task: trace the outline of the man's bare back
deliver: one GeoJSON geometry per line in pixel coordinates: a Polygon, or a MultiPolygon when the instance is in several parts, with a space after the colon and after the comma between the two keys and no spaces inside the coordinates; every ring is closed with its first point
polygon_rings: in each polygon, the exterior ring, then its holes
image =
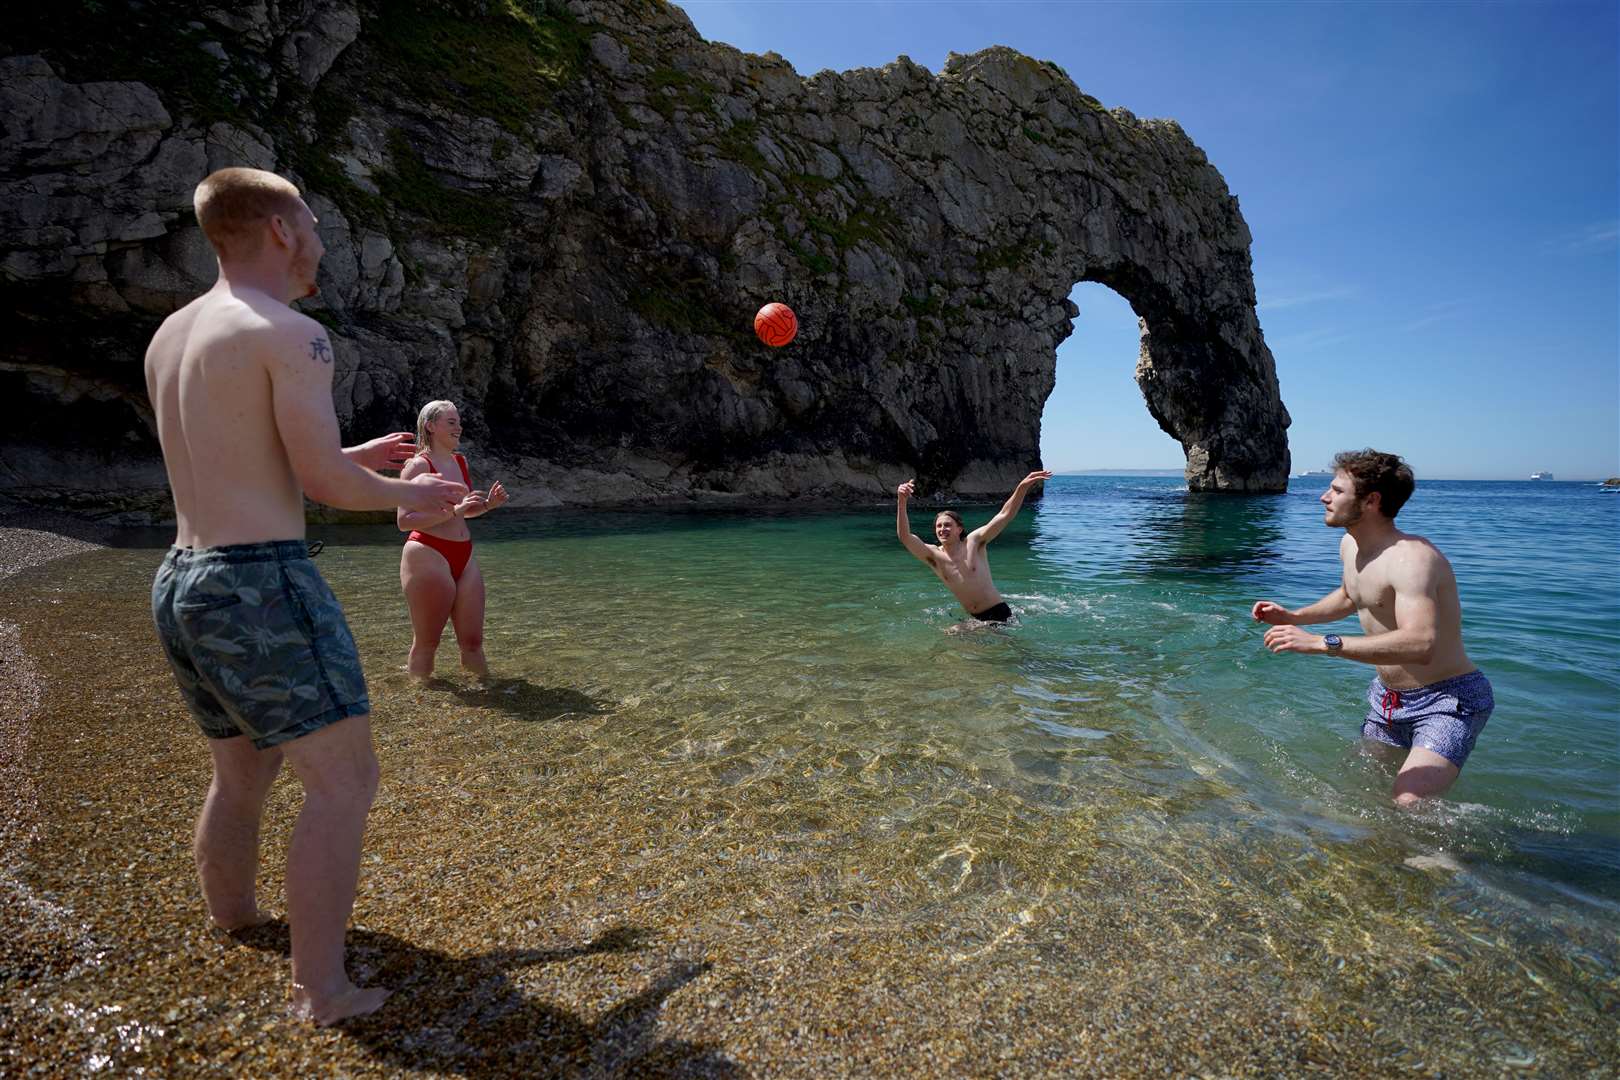
{"type": "Polygon", "coordinates": [[[147,379],[177,514],[177,545],[184,547],[206,547],[304,537],[304,496],[276,422],[274,368],[283,369],[301,353],[305,363],[331,364],[331,346],[321,324],[254,289],[232,289],[223,282],[164,321],[147,351],[147,379]]]}
{"type": "MultiPolygon", "coordinates": [[[[332,399],[333,355],[325,329],[287,304],[312,293],[323,248],[307,205],[290,182],[258,170],[224,169],[205,178],[195,197],[198,220],[219,257],[220,279],[210,291],[164,321],[149,347],[144,368],[176,509],[177,535],[153,582],[154,624],[182,697],[208,742],[215,770],[193,840],[203,895],[215,924],[230,931],[265,921],[256,897],[259,825],[267,793],[285,760],[304,787],[304,803],[293,831],[285,880],[292,949],[293,1000],[298,1012],[322,1024],[373,1011],[389,992],[350,983],[344,964],[344,930],[353,905],[364,825],[379,776],[369,730],[370,703],[357,650],[337,600],[311,562],[304,542],[304,494],[342,508],[443,510],[467,494],[463,485],[431,476],[415,482],[383,477],[360,463],[380,455],[342,449],[332,399]]],[[[393,437],[367,444],[389,460],[393,437]]]]}

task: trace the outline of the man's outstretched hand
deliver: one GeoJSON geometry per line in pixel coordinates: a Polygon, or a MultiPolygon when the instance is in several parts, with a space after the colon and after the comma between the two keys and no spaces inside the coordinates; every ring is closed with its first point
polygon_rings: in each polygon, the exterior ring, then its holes
{"type": "Polygon", "coordinates": [[[1255,603],[1251,610],[1251,615],[1254,620],[1271,625],[1292,625],[1293,616],[1291,611],[1271,601],[1263,600],[1255,603]]]}
{"type": "Polygon", "coordinates": [[[1043,482],[1051,478],[1054,474],[1049,470],[1038,470],[1028,474],[1017,486],[1026,490],[1038,482],[1043,482]]]}
{"type": "Polygon", "coordinates": [[[445,514],[453,511],[469,494],[465,485],[433,474],[425,473],[412,479],[401,504],[407,510],[430,514],[445,514]]]}
{"type": "Polygon", "coordinates": [[[345,453],[358,464],[373,471],[398,470],[415,455],[418,448],[413,434],[409,432],[395,432],[346,449],[345,453]]]}
{"type": "Polygon", "coordinates": [[[1264,645],[1273,653],[1293,652],[1302,653],[1319,653],[1327,651],[1322,637],[1293,625],[1274,625],[1264,634],[1264,645]]]}

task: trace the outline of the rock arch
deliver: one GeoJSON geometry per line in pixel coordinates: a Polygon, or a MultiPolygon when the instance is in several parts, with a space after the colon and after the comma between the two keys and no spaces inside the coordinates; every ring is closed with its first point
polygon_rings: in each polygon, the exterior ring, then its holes
{"type": "MultiPolygon", "coordinates": [[[[1183,445],[1192,490],[1251,492],[1285,490],[1289,466],[1286,410],[1281,401],[1274,364],[1258,324],[1249,254],[1250,232],[1217,170],[1173,121],[1141,121],[1123,109],[1105,111],[1055,68],[997,47],[971,56],[953,56],[934,82],[962,124],[955,151],[970,160],[996,160],[988,172],[926,183],[968,257],[935,260],[935,274],[947,281],[972,281],[971,265],[982,270],[989,293],[1026,320],[985,319],[986,358],[1001,350],[1045,400],[1053,351],[1072,328],[1073,311],[1043,324],[1041,315],[1068,308],[1067,296],[1076,281],[1100,283],[1126,299],[1140,320],[1140,350],[1135,376],[1149,410],[1164,431],[1183,445]]],[[[1009,435],[1027,427],[1026,397],[1006,385],[982,411],[991,416],[1007,405],[1009,435]]],[[[880,73],[887,80],[925,77],[901,61],[880,73]]],[[[966,472],[983,463],[959,455],[948,463],[966,472]]],[[[1007,453],[1027,452],[1027,442],[1014,436],[1005,443],[1007,453]]],[[[943,284],[949,299],[971,291],[943,284]]]]}
{"type": "MultiPolygon", "coordinates": [[[[138,460],[154,463],[138,361],[156,320],[207,286],[212,263],[189,216],[189,190],[211,167],[244,162],[293,174],[311,194],[329,251],[316,313],[338,344],[338,411],[350,436],[403,426],[427,398],[456,398],[485,459],[495,458],[521,502],[597,503],[716,497],[871,499],[916,472],[929,490],[969,497],[1000,494],[1038,460],[1041,413],[1055,379],[1055,347],[1072,330],[1071,286],[1097,280],[1127,298],[1142,321],[1138,382],[1154,418],[1184,446],[1192,489],[1280,492],[1288,477],[1287,416],[1255,313],[1247,227],[1220,174],[1177,124],[1105,109],[1054,66],[1000,47],[950,59],[937,75],[901,58],[883,68],[800,77],[784,60],[704,41],[675,6],[594,0],[528,6],[425,1],[397,19],[349,2],[208,10],[188,24],[219,77],[211,92],[195,67],[179,81],[109,81],[85,35],[141,33],[112,19],[88,28],[44,11],[13,36],[19,55],[1,58],[9,125],[0,135],[1,316],[10,331],[0,375],[35,419],[26,446],[0,446],[0,475],[23,497],[39,463],[71,452],[48,441],[91,413],[121,471],[76,468],[73,475],[113,477],[128,504],[138,460]],[[800,339],[770,351],[750,334],[752,312],[768,300],[786,300],[800,314],[800,339]],[[471,50],[419,48],[434,35],[478,45],[478,66],[456,66],[471,50]],[[52,390],[92,384],[94,397],[52,390]]],[[[170,0],[112,13],[162,28],[170,0]]],[[[93,506],[97,496],[51,484],[38,495],[93,506]]],[[[161,470],[146,472],[161,504],[161,470]]]]}

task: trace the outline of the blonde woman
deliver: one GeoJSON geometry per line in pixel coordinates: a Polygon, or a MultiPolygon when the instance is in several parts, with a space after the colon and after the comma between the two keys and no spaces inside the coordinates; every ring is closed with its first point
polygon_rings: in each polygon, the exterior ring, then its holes
{"type": "Polygon", "coordinates": [[[397,526],[408,534],[401,557],[401,582],[411,616],[413,639],[407,667],[411,675],[422,681],[432,675],[436,654],[446,622],[453,622],[463,667],[481,678],[488,672],[482,645],[486,589],[475,557],[467,521],[505,504],[509,496],[498,480],[486,491],[473,490],[466,460],[458,451],[462,429],[458,410],[450,400],[430,401],[419,413],[416,436],[417,453],[401,470],[401,479],[409,480],[431,474],[465,483],[469,494],[447,512],[425,512],[399,508],[397,526]]]}

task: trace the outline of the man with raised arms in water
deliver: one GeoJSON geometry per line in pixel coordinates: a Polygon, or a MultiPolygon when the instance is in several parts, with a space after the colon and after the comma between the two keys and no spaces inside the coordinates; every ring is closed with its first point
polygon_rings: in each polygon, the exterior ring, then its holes
{"type": "Polygon", "coordinates": [[[1346,530],[1340,544],[1342,584],[1325,598],[1298,610],[1288,610],[1270,601],[1257,601],[1250,610],[1254,619],[1270,624],[1263,641],[1273,653],[1294,652],[1341,657],[1376,666],[1361,734],[1368,740],[1409,750],[1394,782],[1395,803],[1405,808],[1446,791],[1456,779],[1495,706],[1491,685],[1463,650],[1459,594],[1451,564],[1429,540],[1397,530],[1393,520],[1416,487],[1412,471],[1398,456],[1371,450],[1339,453],[1333,480],[1322,498],[1325,525],[1346,530]],[[1363,636],[1316,635],[1298,627],[1335,621],[1358,613],[1363,636]]]}
{"type": "Polygon", "coordinates": [[[430,476],[411,481],[382,477],[365,466],[384,467],[402,454],[410,436],[393,435],[344,452],[332,402],[333,350],[325,328],[287,305],[313,293],[322,251],[314,217],[292,184],[270,173],[234,167],[210,174],[194,193],[196,217],[219,259],[215,287],[163,321],[147,352],[144,369],[177,516],[177,535],[153,582],[153,611],[161,641],[188,707],[209,740],[214,775],[197,824],[194,850],[203,893],[214,924],[229,931],[267,922],[256,899],[260,820],[266,795],[285,758],[303,785],[304,800],[291,840],[285,877],[295,1011],[323,1025],[378,1009],[389,991],[354,987],[344,969],[344,937],[356,890],[363,829],[379,777],[369,729],[370,706],[358,655],[339,605],[306,553],[304,495],[340,508],[383,510],[404,506],[432,514],[447,511],[466,495],[463,484],[430,476]]]}
{"type": "Polygon", "coordinates": [[[999,511],[984,525],[970,533],[966,532],[961,516],[953,510],[942,510],[936,516],[933,526],[938,545],[927,545],[910,531],[906,501],[914,494],[914,480],[908,480],[897,488],[897,536],[906,550],[928,565],[973,618],[984,622],[1007,623],[1012,617],[1012,610],[998,592],[991,578],[986,548],[1014,518],[1032,486],[1051,477],[1051,471],[1039,470],[1029,474],[1020,482],[999,511]]]}

